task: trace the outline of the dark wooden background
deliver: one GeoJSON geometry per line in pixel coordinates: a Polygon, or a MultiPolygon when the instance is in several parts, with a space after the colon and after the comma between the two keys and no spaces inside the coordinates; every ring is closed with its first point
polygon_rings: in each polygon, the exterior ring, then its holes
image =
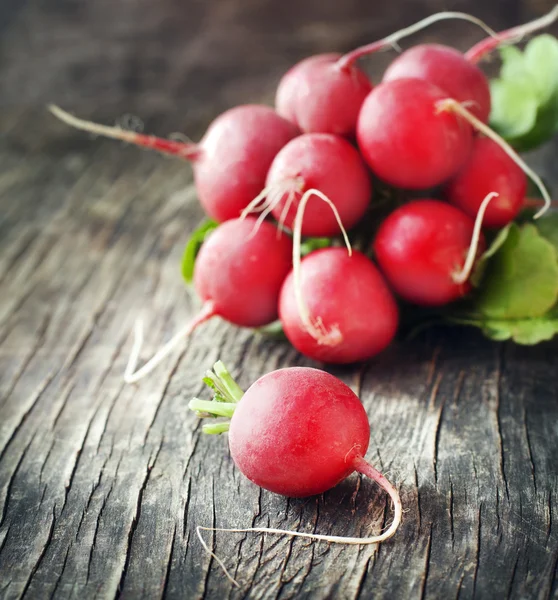
{"type": "MultiPolygon", "coordinates": [[[[516,24],[549,11],[549,0],[420,1],[322,0],[2,0],[0,7],[0,465],[0,598],[387,598],[557,598],[558,396],[557,343],[528,348],[492,343],[465,329],[432,331],[410,342],[399,343],[361,369],[332,369],[360,394],[373,426],[369,459],[385,471],[400,489],[406,512],[397,536],[378,547],[344,547],[268,536],[231,534],[205,535],[243,586],[235,591],[195,538],[195,525],[271,526],[346,535],[377,533],[391,515],[384,496],[369,482],[354,476],[321,497],[293,501],[259,490],[234,470],[224,437],[203,437],[186,402],[201,391],[200,375],[220,356],[246,386],[265,372],[281,366],[309,363],[286,345],[214,321],[201,328],[178,353],[137,386],[124,386],[121,376],[131,347],[131,324],[142,314],[148,326],[145,354],[152,352],[194,313],[199,303],[181,282],[178,265],[184,242],[201,217],[187,165],[67,129],[44,111],[51,101],[81,115],[112,123],[130,113],[143,118],[148,130],[161,134],[182,130],[195,139],[221,110],[248,101],[271,102],[278,78],[295,60],[319,51],[344,50],[380,37],[435,11],[449,8],[473,12],[496,28],[516,24]]],[[[446,22],[414,38],[445,41],[465,49],[483,36],[472,24],[446,22]]],[[[558,183],[553,147],[528,157],[545,176],[558,183]]],[[[389,53],[365,61],[372,75],[381,72],[389,53]]]]}

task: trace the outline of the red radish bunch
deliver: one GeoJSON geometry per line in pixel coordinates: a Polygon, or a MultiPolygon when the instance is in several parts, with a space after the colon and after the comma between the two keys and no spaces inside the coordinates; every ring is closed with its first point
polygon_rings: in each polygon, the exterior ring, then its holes
{"type": "Polygon", "coordinates": [[[439,13],[380,40],[343,55],[331,53],[310,57],[293,66],[279,82],[275,108],[252,104],[231,109],[218,117],[198,144],[187,144],[86,122],[52,106],[54,114],[75,127],[181,157],[192,163],[198,196],[206,214],[220,224],[202,246],[194,270],[194,285],[203,305],[199,316],[175,335],[147,364],[134,373],[142,341],[139,334],[126,373],[126,381],[136,381],[149,372],[204,320],[217,315],[240,327],[261,327],[279,318],[284,333],[297,350],[315,360],[328,363],[349,363],[370,359],[389,345],[397,331],[399,316],[397,299],[423,306],[442,306],[466,296],[471,291],[470,276],[486,244],[484,235],[513,221],[525,205],[526,173],[540,187],[547,208],[550,198],[540,179],[487,124],[491,104],[488,80],[476,63],[501,43],[513,41],[549,24],[558,17],[556,8],[543,18],[497,35],[476,18],[460,13],[439,13]],[[372,82],[357,63],[362,57],[397,44],[399,40],[441,19],[464,19],[482,26],[491,36],[463,54],[448,46],[425,43],[403,52],[388,67],[381,82],[372,82]],[[382,223],[377,217],[378,191],[421,192],[424,197],[394,206],[382,223]],[[336,238],[342,233],[348,249],[340,247],[336,239],[325,240],[327,247],[302,255],[302,249],[316,237],[336,238]],[[352,252],[351,240],[360,248],[352,252]]]}

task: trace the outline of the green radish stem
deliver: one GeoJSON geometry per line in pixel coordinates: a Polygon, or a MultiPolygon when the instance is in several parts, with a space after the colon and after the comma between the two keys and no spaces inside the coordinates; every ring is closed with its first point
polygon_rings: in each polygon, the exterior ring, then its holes
{"type": "Polygon", "coordinates": [[[558,19],[558,4],[556,4],[549,13],[539,18],[527,23],[497,34],[478,43],[465,53],[465,58],[473,64],[478,62],[489,53],[504,42],[517,43],[526,36],[541,29],[548,27],[558,19]]]}
{"type": "Polygon", "coordinates": [[[477,254],[478,246],[480,238],[482,224],[486,210],[491,200],[499,196],[498,192],[491,192],[485,197],[480,206],[475,221],[471,242],[463,268],[459,271],[453,274],[452,279],[457,284],[462,284],[466,282],[471,274],[477,254]]]}
{"type": "Polygon", "coordinates": [[[491,36],[497,37],[498,34],[479,19],[471,15],[465,13],[453,11],[443,11],[425,18],[380,40],[356,49],[346,54],[339,59],[336,64],[339,69],[346,70],[357,60],[363,56],[392,47],[398,48],[397,43],[398,41],[419,31],[439,21],[450,19],[459,19],[468,21],[477,25],[491,36]]]}
{"type": "Polygon", "coordinates": [[[438,112],[448,111],[456,113],[470,123],[472,127],[492,140],[500,146],[508,155],[532,180],[536,184],[542,195],[545,203],[543,207],[534,215],[534,219],[538,219],[545,214],[552,204],[550,196],[544,184],[538,175],[525,163],[511,146],[487,125],[481,121],[456,100],[448,98],[437,102],[437,108],[438,112]]]}
{"type": "Polygon", "coordinates": [[[304,213],[307,202],[312,196],[316,196],[325,202],[332,210],[342,233],[349,255],[352,256],[352,248],[346,232],[336,207],[328,197],[317,189],[310,189],[303,194],[298,207],[293,227],[293,271],[295,299],[304,328],[319,344],[334,346],[342,342],[342,335],[336,323],[328,330],[322,321],[320,317],[312,318],[308,307],[303,297],[300,276],[301,252],[301,232],[304,213]]]}

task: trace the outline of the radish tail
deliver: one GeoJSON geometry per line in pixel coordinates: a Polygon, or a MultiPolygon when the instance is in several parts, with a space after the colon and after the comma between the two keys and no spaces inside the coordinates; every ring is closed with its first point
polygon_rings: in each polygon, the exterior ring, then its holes
{"type": "Polygon", "coordinates": [[[476,217],[471,241],[464,266],[461,270],[453,275],[452,279],[457,284],[463,284],[469,277],[473,268],[478,249],[483,219],[488,205],[493,198],[499,197],[498,192],[491,192],[483,200],[479,209],[476,217]]]}
{"type": "Polygon", "coordinates": [[[136,322],[134,330],[134,344],[124,374],[124,381],[127,383],[135,383],[151,372],[159,364],[186,338],[201,324],[217,314],[215,307],[212,302],[206,302],[197,316],[174,335],[165,345],[161,347],[151,359],[136,371],[137,363],[143,342],[143,323],[140,319],[136,322]]]}
{"type": "Polygon", "coordinates": [[[544,215],[551,206],[552,202],[549,192],[540,178],[523,160],[511,146],[500,136],[487,125],[481,121],[476,117],[461,104],[454,99],[442,99],[436,103],[438,112],[447,111],[454,112],[470,123],[472,127],[499,145],[506,153],[532,180],[537,186],[544,200],[544,206],[532,218],[537,219],[544,215]]]}
{"type": "Polygon", "coordinates": [[[347,69],[358,59],[363,56],[391,47],[397,48],[397,42],[402,39],[415,33],[439,21],[450,19],[459,19],[468,21],[474,23],[480,27],[491,36],[497,36],[497,33],[490,28],[481,20],[471,15],[465,13],[452,11],[444,11],[432,15],[394,33],[380,40],[356,49],[345,55],[340,58],[337,63],[338,68],[343,69],[347,69]]]}
{"type": "Polygon", "coordinates": [[[495,36],[485,39],[473,46],[470,50],[465,53],[465,58],[472,63],[476,63],[493,50],[504,43],[516,43],[522,40],[526,36],[551,25],[558,19],[558,4],[553,7],[551,11],[542,17],[522,25],[510,29],[500,33],[495,36]]]}
{"type": "Polygon", "coordinates": [[[119,127],[112,127],[99,124],[84,120],[76,117],[54,105],[48,107],[52,114],[65,123],[75,128],[95,134],[110,138],[124,141],[138,146],[148,148],[166,154],[176,156],[188,160],[194,160],[200,155],[200,149],[196,144],[161,138],[155,136],[147,135],[123,129],[119,127]]]}
{"type": "Polygon", "coordinates": [[[399,494],[393,485],[386,479],[384,475],[371,466],[362,456],[358,455],[353,460],[353,465],[356,471],[375,481],[390,497],[394,506],[394,518],[388,529],[380,535],[363,538],[323,535],[271,528],[221,528],[197,526],[196,533],[203,547],[217,562],[227,577],[235,586],[240,587],[238,583],[229,573],[223,563],[208,547],[202,536],[201,531],[241,533],[259,533],[284,535],[292,537],[299,537],[326,542],[353,545],[367,545],[380,543],[392,537],[400,525],[402,518],[402,506],[399,494]]]}
{"type": "Polygon", "coordinates": [[[304,193],[298,206],[293,228],[293,271],[295,299],[302,323],[306,331],[321,345],[335,346],[342,341],[342,336],[336,324],[330,328],[326,328],[320,317],[312,318],[310,311],[303,297],[300,275],[301,253],[301,232],[305,208],[308,201],[312,196],[316,196],[325,202],[332,210],[339,225],[350,257],[352,253],[351,245],[337,209],[331,200],[323,193],[315,189],[310,189],[304,193]]]}

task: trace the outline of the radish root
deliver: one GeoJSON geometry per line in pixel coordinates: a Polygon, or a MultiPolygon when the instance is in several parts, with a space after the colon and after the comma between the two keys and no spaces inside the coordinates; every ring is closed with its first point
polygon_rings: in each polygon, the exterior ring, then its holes
{"type": "Polygon", "coordinates": [[[470,50],[465,53],[465,58],[472,63],[477,63],[487,54],[506,41],[511,44],[520,42],[526,36],[539,30],[547,27],[554,23],[558,18],[558,4],[553,7],[551,11],[544,16],[522,25],[515,27],[484,40],[473,46],[470,50]]]}
{"type": "Polygon", "coordinates": [[[180,330],[165,344],[160,348],[152,358],[136,371],[136,368],[143,342],[143,322],[140,320],[136,321],[134,329],[134,342],[124,374],[124,381],[127,383],[135,383],[147,375],[157,366],[186,338],[201,324],[216,315],[216,309],[212,302],[206,302],[197,316],[180,330]]]}
{"type": "Polygon", "coordinates": [[[468,21],[479,26],[492,37],[497,38],[498,34],[479,19],[466,13],[451,11],[444,11],[432,15],[394,33],[380,40],[356,49],[340,58],[336,64],[342,70],[349,68],[355,61],[365,55],[391,47],[398,48],[397,43],[398,41],[415,33],[439,21],[450,19],[458,19],[468,21]]]}
{"type": "Polygon", "coordinates": [[[312,196],[316,196],[325,202],[332,210],[342,233],[349,256],[352,256],[352,248],[338,211],[333,202],[324,194],[315,188],[306,191],[302,197],[298,206],[293,228],[293,271],[295,299],[302,323],[305,329],[320,345],[335,346],[342,342],[342,335],[336,323],[328,330],[320,317],[312,318],[308,307],[303,297],[300,275],[301,255],[301,234],[304,212],[308,201],[312,196]]]}
{"type": "Polygon", "coordinates": [[[452,276],[453,281],[457,284],[462,284],[466,282],[471,274],[475,261],[478,249],[480,238],[482,224],[486,210],[491,200],[499,196],[498,192],[491,192],[485,197],[480,206],[475,221],[471,242],[463,268],[452,276]]]}
{"type": "Polygon", "coordinates": [[[112,127],[99,124],[78,118],[74,116],[55,105],[49,105],[48,110],[59,119],[74,128],[113,139],[120,140],[139,146],[155,150],[165,154],[176,156],[188,160],[193,160],[198,156],[200,151],[197,145],[169,139],[160,138],[158,137],[124,129],[118,126],[112,127]]]}
{"type": "Polygon", "coordinates": [[[446,111],[456,113],[470,123],[472,127],[492,140],[500,146],[506,153],[532,180],[536,184],[542,195],[544,200],[544,206],[534,215],[534,219],[537,219],[544,215],[551,206],[552,202],[551,198],[544,184],[540,178],[520,157],[511,146],[487,125],[481,121],[456,100],[448,98],[437,102],[437,111],[442,112],[446,111]]]}
{"type": "Polygon", "coordinates": [[[376,482],[389,496],[393,502],[394,514],[393,521],[386,531],[379,535],[363,538],[324,535],[271,528],[221,528],[197,526],[196,532],[204,550],[214,558],[221,568],[226,576],[236,587],[240,587],[239,583],[229,573],[224,564],[207,545],[202,536],[201,531],[240,533],[254,533],[275,534],[348,545],[369,545],[383,542],[393,536],[402,521],[402,506],[399,494],[395,487],[389,482],[383,474],[366,462],[362,456],[358,455],[352,460],[355,470],[376,482]]]}

